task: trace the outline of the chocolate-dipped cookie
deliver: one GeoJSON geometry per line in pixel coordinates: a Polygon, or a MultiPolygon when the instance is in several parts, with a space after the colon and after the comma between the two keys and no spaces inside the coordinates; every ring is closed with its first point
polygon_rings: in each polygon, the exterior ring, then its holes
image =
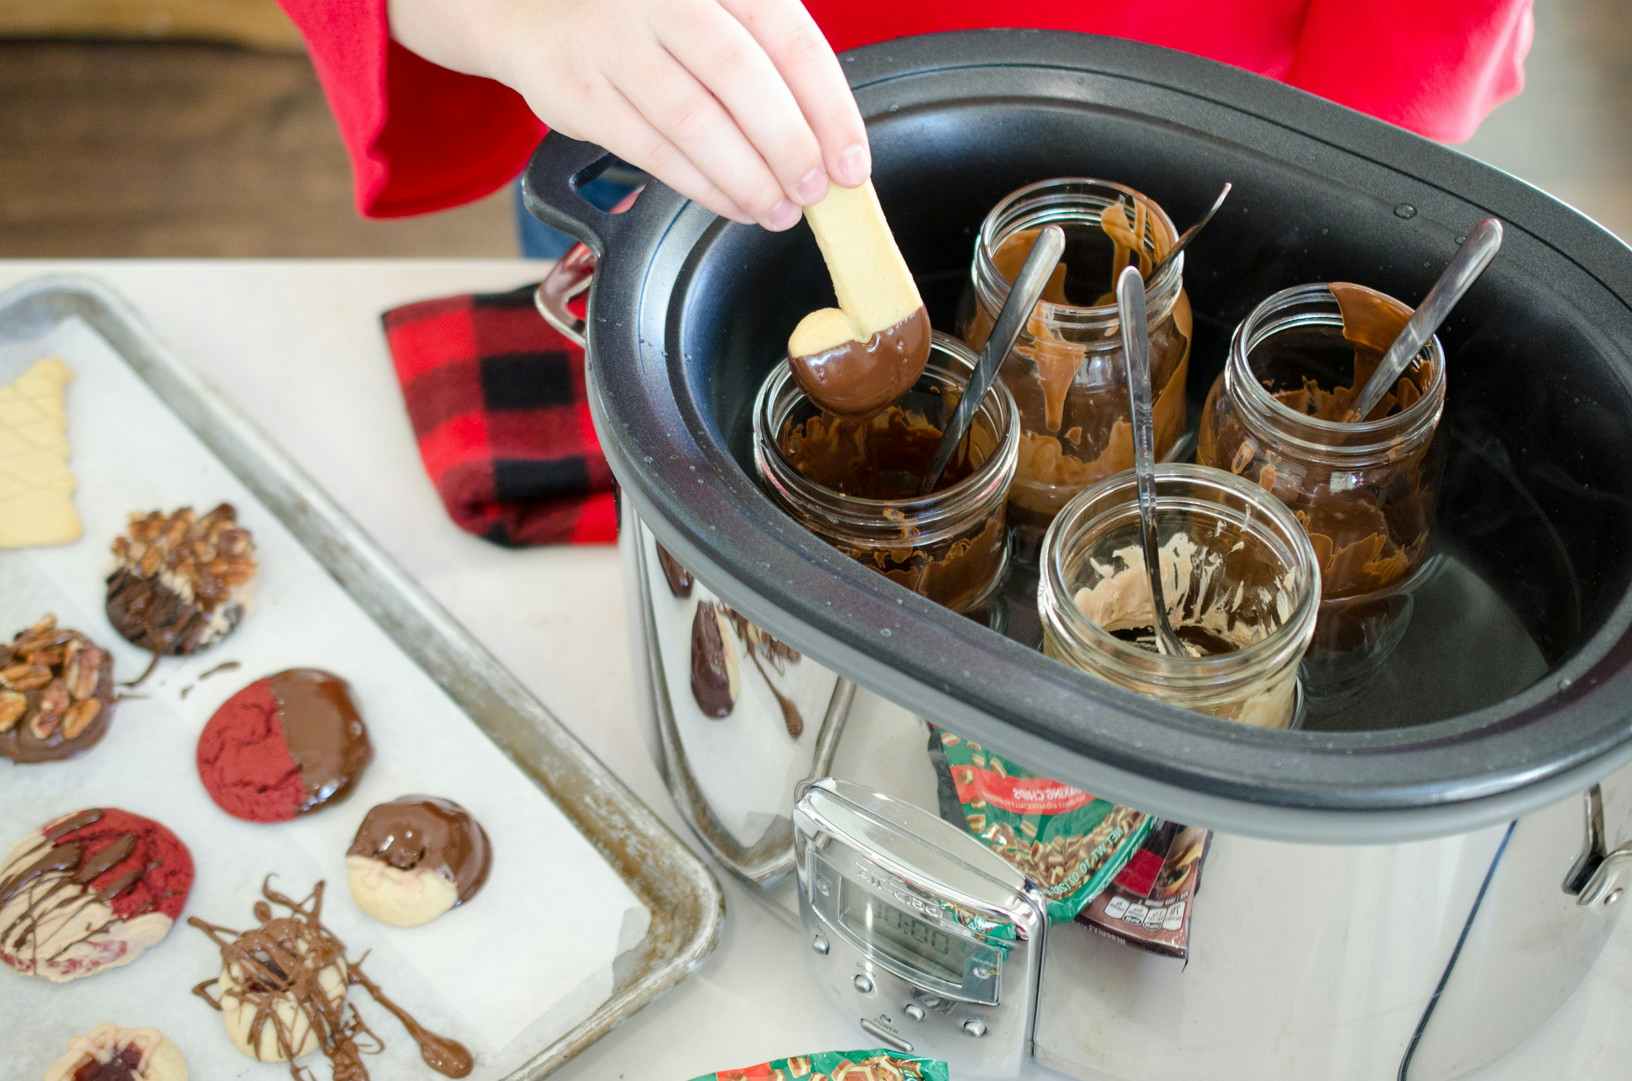
{"type": "Polygon", "coordinates": [[[250,532],[237,524],[235,508],[224,502],[199,518],[190,506],[168,513],[131,514],[126,534],[116,537],[112,548],[117,564],[107,580],[106,611],[112,626],[130,642],[161,655],[187,655],[210,646],[230,633],[243,618],[257,567],[255,548],[250,532]]]}
{"type": "Polygon", "coordinates": [[[55,617],[47,614],[30,628],[17,634],[9,644],[0,644],[0,756],[21,763],[38,763],[64,759],[87,751],[104,737],[113,714],[114,696],[111,656],[78,631],[57,627],[55,617]]]}
{"type": "MultiPolygon", "coordinates": [[[[475,1062],[469,1050],[458,1042],[426,1030],[362,971],[363,959],[347,961],[345,944],[321,921],[324,882],[317,882],[309,896],[298,902],[271,887],[269,876],[253,909],[259,925],[240,932],[193,917],[188,922],[206,934],[220,949],[222,966],[219,975],[196,986],[193,991],[221,1013],[230,1038],[242,1053],[259,1061],[292,1061],[319,1049],[331,1060],[335,1079],[368,1081],[362,1056],[383,1050],[382,1038],[369,1027],[348,1000],[350,986],[360,986],[402,1023],[419,1045],[422,1060],[431,1068],[454,1079],[469,1075],[475,1062]],[[288,915],[274,915],[274,906],[287,911],[288,915]]],[[[310,1074],[291,1066],[296,1079],[310,1074]]]]}
{"type": "Polygon", "coordinates": [[[115,808],[92,808],[54,820],[18,843],[0,865],[0,964],[55,982],[67,982],[130,963],[164,938],[185,905],[195,873],[189,850],[171,831],[155,821],[115,808]]]}
{"type": "Polygon", "coordinates": [[[343,799],[373,756],[367,729],[350,696],[345,680],[322,670],[301,667],[253,681],[219,706],[200,734],[195,757],[200,776],[211,798],[228,814],[258,823],[285,821],[343,799]]]}
{"type": "Polygon", "coordinates": [[[400,927],[421,926],[473,897],[486,881],[491,865],[491,846],[484,828],[457,802],[424,795],[407,795],[372,808],[364,819],[347,854],[348,884],[353,898],[361,909],[381,922],[400,927]]]}
{"type": "Polygon", "coordinates": [[[136,1029],[104,1024],[72,1039],[66,1054],[47,1069],[43,1081],[188,1081],[188,1071],[184,1057],[175,1044],[155,1029],[136,1029]]]}

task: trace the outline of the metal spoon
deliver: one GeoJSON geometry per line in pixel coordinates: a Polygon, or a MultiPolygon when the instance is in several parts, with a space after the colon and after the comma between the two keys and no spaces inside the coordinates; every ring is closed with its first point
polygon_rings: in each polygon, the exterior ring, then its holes
{"type": "Polygon", "coordinates": [[[1493,218],[1485,218],[1477,224],[1391,345],[1346,415],[1345,421],[1352,423],[1367,418],[1493,259],[1500,248],[1503,232],[1500,222],[1493,218]]]}
{"type": "Polygon", "coordinates": [[[1152,269],[1149,280],[1154,281],[1167,266],[1210,222],[1224,203],[1232,189],[1231,182],[1225,182],[1214,202],[1201,219],[1181,234],[1170,249],[1152,269]]]}
{"type": "Polygon", "coordinates": [[[1121,274],[1116,285],[1122,343],[1126,359],[1142,549],[1150,586],[1155,616],[1154,627],[1160,652],[1170,656],[1188,656],[1187,651],[1171,626],[1162,586],[1158,534],[1153,408],[1149,359],[1149,339],[1145,299],[1145,283],[1136,266],[1130,265],[1121,274]]]}
{"type": "Polygon", "coordinates": [[[966,388],[944,430],[940,443],[925,475],[919,494],[928,494],[934,490],[958,446],[968,431],[976,410],[988,391],[1004,358],[1009,353],[1041,295],[1054,268],[1059,262],[1065,248],[1065,234],[1058,225],[1049,225],[1042,230],[1015,279],[966,388]]]}

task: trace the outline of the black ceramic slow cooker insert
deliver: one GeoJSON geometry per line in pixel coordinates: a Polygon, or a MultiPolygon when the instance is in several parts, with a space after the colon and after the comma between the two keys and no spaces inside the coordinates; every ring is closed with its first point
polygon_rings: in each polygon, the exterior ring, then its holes
{"type": "Polygon", "coordinates": [[[1309,840],[1378,842],[1474,829],[1581,790],[1632,756],[1632,501],[1632,251],[1587,219],[1526,184],[1441,146],[1265,79],[1197,58],[1119,41],[1054,32],[992,31],[928,36],[872,46],[842,58],[870,127],[878,192],[938,328],[951,329],[982,215],[1007,192],[1041,178],[1075,175],[1115,179],[1153,196],[1182,227],[1198,217],[1227,178],[1236,188],[1221,214],[1186,254],[1185,278],[1196,316],[1189,391],[1196,405],[1223,364],[1230,330],[1258,301],[1289,284],[1350,279],[1412,301],[1423,295],[1468,228],[1489,214],[1508,226],[1502,254],[1440,333],[1449,357],[1446,478],[1436,535],[1449,583],[1416,613],[1412,643],[1371,708],[1362,699],[1344,730],[1263,731],[1220,723],[1111,688],[910,593],[828,548],[777,509],[754,480],[749,443],[749,406],[800,315],[831,302],[831,287],[808,229],[779,234],[729,223],[655,185],[624,215],[603,214],[574,193],[607,162],[600,148],[550,135],[525,178],[528,207],[600,252],[588,316],[591,404],[603,445],[632,509],[665,545],[746,616],[860,684],[1065,781],[1162,814],[1238,833],[1309,840]]]}

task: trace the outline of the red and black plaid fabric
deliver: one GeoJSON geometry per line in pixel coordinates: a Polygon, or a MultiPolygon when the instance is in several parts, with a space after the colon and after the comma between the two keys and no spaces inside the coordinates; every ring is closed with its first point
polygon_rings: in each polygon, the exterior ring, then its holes
{"type": "Polygon", "coordinates": [[[618,524],[614,482],[593,430],[586,398],[583,351],[544,322],[533,305],[532,285],[508,293],[467,295],[414,303],[385,312],[382,321],[424,464],[451,517],[462,528],[495,543],[515,547],[556,543],[604,543],[616,540],[618,524]]]}

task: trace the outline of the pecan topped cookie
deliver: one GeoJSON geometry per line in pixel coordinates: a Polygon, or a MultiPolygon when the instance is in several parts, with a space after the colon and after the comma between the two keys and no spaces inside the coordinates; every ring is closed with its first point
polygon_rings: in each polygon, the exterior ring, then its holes
{"type": "Polygon", "coordinates": [[[113,710],[114,702],[111,656],[79,631],[58,627],[54,616],[47,615],[0,647],[0,757],[23,763],[38,763],[68,758],[91,748],[106,734],[113,710]]]}
{"type": "Polygon", "coordinates": [[[169,513],[132,514],[126,533],[115,539],[112,550],[118,564],[107,581],[106,611],[111,623],[126,640],[159,654],[187,655],[203,649],[227,635],[243,617],[257,566],[255,546],[250,532],[238,524],[234,507],[224,502],[200,517],[188,506],[169,513]]]}

